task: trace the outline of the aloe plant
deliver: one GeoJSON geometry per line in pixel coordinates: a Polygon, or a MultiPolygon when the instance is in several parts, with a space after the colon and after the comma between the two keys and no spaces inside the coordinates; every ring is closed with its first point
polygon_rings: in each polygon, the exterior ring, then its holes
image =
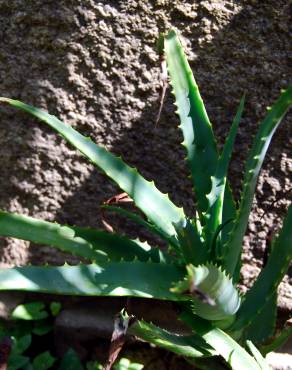
{"type": "MultiPolygon", "coordinates": [[[[19,101],[7,98],[0,98],[1,102],[29,113],[56,131],[126,192],[144,214],[147,220],[117,207],[106,206],[141,224],[166,241],[169,248],[163,251],[151,246],[105,231],[58,224],[0,211],[0,235],[17,238],[48,245],[84,258],[89,262],[78,266],[40,267],[31,266],[0,269],[0,290],[18,290],[73,295],[126,296],[175,301],[180,307],[179,318],[190,328],[190,334],[179,335],[142,321],[137,321],[128,328],[129,333],[183,356],[200,367],[207,369],[213,355],[215,362],[219,355],[234,369],[264,369],[269,368],[260,352],[251,341],[260,347],[274,335],[277,288],[287,269],[292,255],[292,207],[290,206],[281,231],[274,239],[272,251],[266,264],[252,288],[242,297],[236,286],[239,277],[242,245],[258,177],[268,147],[274,133],[292,102],[292,86],[283,91],[260,125],[247,161],[239,207],[235,204],[227,176],[228,166],[236,133],[244,107],[244,97],[240,103],[222,152],[218,152],[215,138],[198,88],[176,32],[172,30],[164,37],[164,51],[184,139],[183,144],[186,150],[186,158],[192,179],[196,204],[196,218],[190,218],[151,182],[144,179],[137,170],[126,165],[123,161],[55,117],[43,111],[19,101]],[[266,327],[260,330],[259,324],[266,327]]],[[[266,354],[267,344],[262,353],[266,354]]]]}

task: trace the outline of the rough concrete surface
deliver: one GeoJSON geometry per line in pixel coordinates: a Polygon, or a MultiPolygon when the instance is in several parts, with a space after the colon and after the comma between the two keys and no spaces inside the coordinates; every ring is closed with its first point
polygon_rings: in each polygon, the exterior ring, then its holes
{"type": "MultiPolygon", "coordinates": [[[[174,26],[179,30],[208,112],[221,145],[225,137],[242,93],[247,92],[246,108],[236,143],[234,159],[230,170],[232,185],[238,198],[244,159],[260,120],[279,94],[289,84],[289,51],[291,40],[290,2],[283,0],[237,0],[192,1],[142,0],[115,1],[71,0],[50,1],[40,0],[0,0],[0,95],[16,98],[50,111],[96,141],[122,157],[131,165],[135,165],[146,178],[155,180],[161,190],[170,193],[171,199],[191,213],[193,199],[184,160],[184,150],[180,147],[181,135],[177,128],[178,118],[174,112],[172,95],[168,92],[158,128],[154,129],[155,118],[159,107],[160,82],[156,41],[158,33],[174,26]]],[[[118,189],[53,132],[28,116],[1,106],[0,127],[0,155],[1,159],[0,208],[63,223],[101,227],[100,203],[117,193],[118,189]]],[[[267,233],[272,227],[276,232],[287,209],[291,192],[291,113],[286,118],[274,137],[261,173],[245,245],[243,283],[249,287],[261,267],[267,233]]],[[[30,246],[25,242],[1,239],[1,261],[3,266],[45,262],[60,263],[65,257],[46,247],[30,246]]],[[[280,307],[287,312],[292,306],[291,270],[281,287],[280,307]]],[[[132,225],[123,223],[125,231],[134,233],[132,225]]],[[[121,221],[113,219],[120,231],[121,221]]]]}

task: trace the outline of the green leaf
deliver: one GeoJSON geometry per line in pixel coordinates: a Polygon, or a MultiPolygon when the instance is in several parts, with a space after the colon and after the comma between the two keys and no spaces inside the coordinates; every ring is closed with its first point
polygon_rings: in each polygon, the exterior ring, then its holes
{"type": "Polygon", "coordinates": [[[69,349],[63,357],[61,361],[61,362],[60,366],[58,370],[83,370],[83,367],[79,358],[79,357],[73,349],[69,349]]]}
{"type": "Polygon", "coordinates": [[[244,338],[248,339],[255,343],[260,344],[268,339],[273,336],[276,328],[277,308],[277,292],[275,292],[266,303],[262,310],[256,315],[244,332],[244,338]]]}
{"type": "Polygon", "coordinates": [[[238,312],[237,317],[232,329],[239,330],[249,325],[252,321],[258,317],[261,311],[265,309],[265,305],[275,293],[279,284],[283,278],[287,270],[292,258],[292,205],[290,205],[287,215],[284,221],[283,227],[277,239],[273,244],[273,248],[266,265],[262,270],[253,286],[246,294],[243,302],[238,312]]]}
{"type": "Polygon", "coordinates": [[[144,366],[143,364],[132,362],[129,359],[125,358],[121,358],[118,363],[113,366],[113,369],[116,370],[142,370],[144,366]]]}
{"type": "Polygon", "coordinates": [[[260,367],[261,370],[271,370],[271,369],[267,362],[264,358],[260,352],[249,339],[247,342],[246,342],[249,349],[252,354],[258,363],[260,367]]]}
{"type": "Polygon", "coordinates": [[[48,313],[45,310],[45,304],[42,302],[32,302],[30,303],[22,304],[17,306],[13,311],[11,314],[11,318],[15,320],[41,320],[48,317],[48,313]]]}
{"type": "Polygon", "coordinates": [[[57,360],[49,353],[51,352],[48,351],[44,352],[35,357],[33,361],[33,369],[36,370],[46,370],[51,368],[55,362],[57,360]]]}
{"type": "MultiPolygon", "coordinates": [[[[101,251],[107,254],[110,260],[114,261],[118,261],[122,259],[130,261],[136,258],[141,261],[146,261],[151,258],[153,251],[157,248],[153,248],[148,244],[143,244],[136,240],[132,240],[122,236],[114,233],[110,233],[90,228],[82,228],[74,226],[72,228],[78,236],[90,242],[93,248],[97,251],[101,251]]],[[[153,258],[153,262],[159,262],[159,260],[153,258]]]]}
{"type": "Polygon", "coordinates": [[[177,229],[177,238],[179,242],[180,249],[183,255],[185,263],[191,263],[195,265],[206,263],[208,259],[208,251],[205,245],[201,239],[201,235],[196,223],[193,220],[187,219],[185,225],[180,225],[177,229]]]}
{"type": "Polygon", "coordinates": [[[209,344],[215,349],[217,353],[223,357],[225,361],[229,364],[232,369],[237,370],[247,370],[245,369],[254,370],[261,370],[254,358],[249,355],[245,350],[228,335],[218,328],[214,328],[207,333],[202,336],[208,344],[209,344]]]}
{"type": "Polygon", "coordinates": [[[208,322],[204,325],[199,321],[189,312],[183,311],[180,317],[181,320],[191,327],[191,329],[202,337],[209,346],[215,350],[215,354],[222,356],[232,369],[237,370],[261,370],[254,358],[249,355],[239,344],[228,335],[219,328],[215,328],[208,322]]]}
{"type": "Polygon", "coordinates": [[[30,361],[28,361],[22,368],[22,370],[33,370],[33,369],[32,365],[30,361]]]}
{"type": "Polygon", "coordinates": [[[34,323],[34,326],[32,330],[32,333],[36,335],[41,336],[45,335],[51,331],[52,331],[53,327],[53,324],[50,323],[46,320],[39,320],[34,323]]]}
{"type": "Polygon", "coordinates": [[[228,241],[230,234],[231,231],[233,227],[233,222],[230,222],[230,220],[235,220],[236,216],[236,206],[233,197],[232,191],[228,182],[227,182],[225,186],[224,200],[223,205],[223,211],[222,224],[226,226],[221,230],[221,242],[223,245],[228,241]]]}
{"type": "Polygon", "coordinates": [[[28,334],[18,338],[13,338],[13,342],[12,353],[13,357],[15,355],[20,355],[28,349],[31,344],[32,338],[30,334],[28,334]]]}
{"type": "Polygon", "coordinates": [[[86,366],[86,370],[103,370],[103,366],[97,361],[91,361],[87,363],[86,366]]]}
{"type": "Polygon", "coordinates": [[[258,176],[267,150],[273,135],[279,124],[292,103],[292,86],[285,90],[281,95],[260,125],[258,133],[254,141],[246,166],[243,184],[243,192],[241,198],[239,211],[229,240],[224,248],[224,257],[223,266],[232,276],[240,258],[243,238],[247,227],[249,215],[252,207],[252,203],[258,176]]]}
{"type": "Polygon", "coordinates": [[[75,232],[70,226],[62,226],[58,224],[35,219],[31,217],[4,212],[0,211],[0,235],[10,237],[26,240],[37,243],[52,246],[61,250],[67,252],[92,260],[107,260],[106,256],[104,252],[95,251],[90,243],[80,237],[76,236],[75,232]]]}
{"type": "Polygon", "coordinates": [[[15,370],[22,369],[29,364],[29,358],[25,356],[19,355],[10,355],[8,362],[8,370],[15,370]]]}
{"type": "Polygon", "coordinates": [[[224,332],[218,328],[214,328],[209,332],[203,335],[203,337],[206,341],[209,344],[216,350],[218,354],[222,356],[232,369],[237,370],[244,370],[248,369],[260,370],[260,368],[254,358],[249,355],[239,344],[224,332]]]}
{"type": "MultiPolygon", "coordinates": [[[[142,370],[144,367],[144,365],[138,363],[132,362],[129,359],[125,358],[121,358],[118,362],[113,365],[113,370],[142,370]]],[[[101,370],[105,368],[98,362],[96,360],[95,362],[91,362],[87,363],[87,370],[101,370]]]]}
{"type": "MultiPolygon", "coordinates": [[[[232,152],[235,138],[244,107],[244,97],[240,100],[240,104],[230,130],[229,134],[227,138],[221,155],[218,161],[217,167],[214,176],[211,176],[211,182],[212,184],[210,193],[207,195],[208,203],[208,209],[205,216],[207,220],[206,222],[205,231],[206,242],[209,250],[212,249],[213,244],[217,244],[221,245],[221,232],[217,239],[217,243],[214,243],[214,236],[216,231],[223,222],[224,195],[225,193],[227,178],[228,167],[232,152]]],[[[217,252],[213,253],[219,257],[222,251],[221,250],[219,256],[217,252]]]]}
{"type": "Polygon", "coordinates": [[[133,325],[128,328],[128,333],[136,336],[143,340],[148,342],[159,346],[175,353],[181,355],[188,357],[197,357],[208,356],[212,354],[212,348],[205,343],[198,335],[191,335],[185,336],[171,333],[152,324],[141,321],[136,321],[133,325]]]}
{"type": "Polygon", "coordinates": [[[287,327],[283,329],[282,332],[278,335],[269,343],[267,345],[261,346],[261,352],[265,355],[272,351],[275,351],[286,343],[287,340],[292,337],[292,327],[287,327]]]}
{"type": "Polygon", "coordinates": [[[0,100],[29,113],[46,123],[60,134],[106,174],[110,178],[118,184],[134,201],[137,207],[141,209],[147,217],[150,220],[170,236],[175,235],[174,224],[180,223],[184,218],[184,214],[182,210],[174,205],[169,199],[167,195],[163,194],[155,187],[154,183],[146,180],[134,169],[125,164],[121,159],[108,152],[105,148],[98,146],[89,139],[85,137],[68,125],[63,123],[55,117],[41,110],[16,100],[5,98],[0,98],[0,100]]]}
{"type": "Polygon", "coordinates": [[[91,261],[105,261],[109,258],[113,260],[119,260],[123,258],[127,260],[132,260],[136,257],[144,261],[149,258],[149,254],[136,243],[124,237],[98,230],[71,226],[64,226],[54,223],[35,219],[31,217],[4,212],[0,212],[0,235],[26,240],[37,243],[52,246],[63,251],[85,258],[91,261]]]}
{"type": "Polygon", "coordinates": [[[178,248],[178,244],[175,238],[168,235],[155,225],[144,220],[138,215],[123,208],[109,205],[103,205],[102,208],[115,212],[123,216],[124,216],[138,224],[144,227],[153,233],[159,236],[164,240],[165,240],[177,250],[178,248]]]}
{"type": "Polygon", "coordinates": [[[152,263],[138,262],[112,262],[99,264],[71,266],[52,267],[46,266],[37,266],[18,267],[6,269],[4,268],[0,269],[0,290],[14,290],[40,292],[56,294],[74,295],[107,296],[129,296],[170,300],[178,301],[187,299],[186,297],[170,292],[171,286],[183,278],[184,274],[184,270],[172,265],[152,263]]]}
{"type": "Polygon", "coordinates": [[[186,149],[187,153],[187,160],[191,173],[197,201],[200,212],[206,211],[207,207],[207,203],[206,196],[210,189],[211,184],[210,179],[215,171],[218,157],[216,145],[211,125],[196,83],[180,42],[174,30],[172,30],[166,35],[164,45],[167,64],[180,119],[180,125],[184,138],[183,145],[186,149]]]}
{"type": "Polygon", "coordinates": [[[60,302],[54,302],[54,301],[50,303],[50,310],[53,316],[57,316],[61,310],[62,306],[60,302]]]}
{"type": "Polygon", "coordinates": [[[200,266],[187,265],[187,269],[188,275],[184,281],[176,285],[172,290],[174,292],[191,294],[192,309],[195,314],[207,320],[225,320],[235,315],[240,306],[240,299],[238,291],[233,285],[232,280],[219,268],[211,264],[200,266]]]}

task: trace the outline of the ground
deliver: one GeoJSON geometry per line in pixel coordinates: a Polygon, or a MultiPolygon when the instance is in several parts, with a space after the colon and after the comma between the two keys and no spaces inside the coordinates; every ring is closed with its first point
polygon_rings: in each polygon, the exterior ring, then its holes
{"type": "MultiPolygon", "coordinates": [[[[280,89],[287,87],[290,72],[288,54],[291,38],[289,2],[284,0],[194,1],[140,0],[117,1],[69,0],[53,1],[0,0],[0,95],[16,98],[50,111],[113,152],[122,156],[128,163],[137,167],[146,178],[154,180],[162,191],[169,192],[171,199],[191,213],[194,202],[187,174],[177,117],[174,111],[172,94],[168,90],[159,125],[155,129],[154,124],[159,107],[160,84],[159,77],[159,60],[155,45],[159,33],[174,27],[179,31],[216,134],[221,147],[227,133],[241,96],[246,93],[246,107],[236,143],[234,158],[230,171],[231,183],[238,199],[240,190],[244,159],[260,120],[279,94],[280,89]]],[[[1,108],[0,129],[0,156],[2,160],[0,186],[0,208],[63,223],[101,227],[100,203],[117,193],[118,189],[53,132],[27,116],[7,108],[1,108]]],[[[291,192],[291,113],[285,119],[273,139],[261,174],[244,248],[243,285],[249,287],[261,268],[267,234],[271,228],[275,234],[287,209],[291,192]]],[[[24,242],[1,239],[1,266],[21,265],[27,263],[61,263],[64,257],[45,247],[31,246],[24,242]]],[[[286,313],[292,309],[291,271],[281,286],[280,309],[286,313]]],[[[132,225],[125,225],[123,231],[133,233],[132,225]]],[[[121,221],[114,219],[113,223],[120,230],[121,221]]]]}

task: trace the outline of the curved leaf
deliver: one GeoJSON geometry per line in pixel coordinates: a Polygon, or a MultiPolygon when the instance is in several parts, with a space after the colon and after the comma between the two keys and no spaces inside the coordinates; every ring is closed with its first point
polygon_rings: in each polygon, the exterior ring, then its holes
{"type": "Polygon", "coordinates": [[[171,30],[166,36],[164,41],[166,59],[178,111],[181,123],[180,127],[183,133],[184,139],[183,145],[187,151],[187,160],[190,169],[198,203],[199,209],[203,213],[207,208],[206,195],[211,187],[210,179],[215,171],[218,158],[215,140],[209,120],[198,88],[178,38],[175,31],[171,30]]]}
{"type": "Polygon", "coordinates": [[[112,262],[88,265],[68,266],[53,267],[47,266],[31,266],[0,269],[0,290],[13,290],[39,292],[54,294],[92,296],[128,296],[178,301],[187,299],[181,295],[170,292],[171,287],[182,278],[184,274],[183,270],[173,265],[153,263],[136,262],[112,262]]]}
{"type": "Polygon", "coordinates": [[[261,347],[261,352],[264,355],[268,354],[269,352],[276,351],[285,344],[288,339],[292,337],[292,327],[285,327],[280,334],[274,338],[273,338],[272,342],[268,343],[268,344],[261,347]]]}
{"type": "Polygon", "coordinates": [[[258,176],[260,170],[267,150],[273,135],[279,124],[292,103],[292,85],[287,90],[282,93],[274,105],[260,125],[258,133],[255,139],[246,165],[245,174],[243,185],[243,193],[241,199],[240,208],[232,231],[228,242],[224,249],[224,256],[223,265],[225,270],[233,276],[233,274],[240,258],[243,238],[247,227],[249,215],[252,207],[252,203],[258,176]]]}
{"type": "Polygon", "coordinates": [[[95,251],[92,246],[92,245],[82,238],[77,236],[74,230],[69,226],[62,226],[58,224],[35,219],[31,217],[0,211],[0,236],[11,237],[26,240],[36,243],[52,246],[64,252],[68,252],[75,255],[91,260],[105,261],[107,258],[106,254],[102,251],[95,251]]]}
{"type": "Polygon", "coordinates": [[[200,317],[209,320],[223,320],[230,319],[238,310],[240,306],[240,297],[238,291],[233,285],[232,281],[221,269],[213,265],[209,264],[195,267],[192,265],[188,265],[187,268],[188,275],[186,279],[175,286],[171,291],[184,293],[188,291],[191,295],[192,308],[194,313],[200,317]]]}
{"type": "Polygon", "coordinates": [[[216,351],[216,354],[222,356],[232,369],[237,370],[261,370],[256,360],[251,356],[234,340],[228,335],[220,329],[211,327],[213,326],[208,322],[204,324],[199,320],[198,324],[196,317],[189,312],[185,311],[179,316],[181,320],[191,327],[191,329],[202,337],[206,342],[209,345],[216,351]]]}
{"type": "Polygon", "coordinates": [[[0,236],[12,237],[54,247],[64,252],[68,252],[74,255],[82,257],[92,261],[105,261],[109,259],[114,260],[119,260],[122,258],[126,260],[133,260],[135,257],[145,262],[150,256],[150,252],[145,250],[139,245],[133,241],[118,235],[104,232],[93,229],[60,225],[56,223],[35,219],[31,217],[0,211],[0,236]]]}
{"type": "MultiPolygon", "coordinates": [[[[175,31],[171,30],[165,37],[164,46],[167,65],[180,119],[180,127],[182,131],[184,139],[182,144],[185,148],[187,152],[187,161],[191,174],[200,216],[202,218],[202,213],[207,210],[208,204],[206,197],[211,188],[211,176],[215,174],[218,158],[217,148],[212,128],[197,85],[178,37],[175,31]]],[[[235,211],[235,205],[230,187],[227,185],[224,197],[223,222],[234,217],[235,211]]]]}
{"type": "MultiPolygon", "coordinates": [[[[214,242],[214,236],[218,228],[223,222],[223,215],[224,197],[226,186],[228,167],[232,152],[236,134],[243,110],[244,106],[244,97],[240,100],[240,104],[230,130],[229,134],[227,138],[221,155],[219,158],[216,170],[214,176],[211,176],[211,181],[212,185],[210,193],[207,194],[208,204],[208,209],[205,216],[207,221],[206,220],[205,233],[207,246],[210,251],[212,246],[217,244],[221,245],[221,236],[220,234],[215,244],[214,242]]],[[[215,250],[214,255],[218,254],[215,250]]],[[[220,251],[218,257],[220,257],[220,251]]]]}
{"type": "Polygon", "coordinates": [[[251,353],[254,357],[258,363],[260,367],[261,370],[272,370],[267,362],[260,352],[249,339],[246,343],[247,343],[247,346],[251,353]]]}
{"type": "Polygon", "coordinates": [[[209,254],[205,244],[201,239],[199,227],[195,220],[187,219],[185,225],[177,228],[177,238],[179,242],[180,249],[183,255],[184,261],[186,264],[191,263],[195,265],[202,264],[206,263],[208,259],[209,254]]]}
{"type": "Polygon", "coordinates": [[[259,315],[262,310],[264,310],[267,303],[275,293],[279,284],[283,278],[287,270],[292,258],[292,205],[290,205],[287,216],[284,221],[283,227],[278,237],[273,245],[272,251],[269,257],[266,265],[262,270],[259,276],[253,286],[246,294],[243,302],[238,312],[237,317],[232,329],[239,330],[249,325],[255,317],[259,315]]]}
{"type": "Polygon", "coordinates": [[[184,215],[183,211],[172,203],[166,194],[162,194],[155,186],[154,183],[146,180],[138,173],[136,169],[130,167],[123,162],[122,159],[115,156],[102,147],[97,145],[89,139],[79,133],[70,126],[64,123],[46,112],[16,100],[5,98],[0,98],[0,101],[7,103],[16,108],[18,108],[29,113],[47,124],[62,135],[62,137],[74,146],[99,168],[133,199],[137,207],[141,209],[147,217],[150,220],[167,234],[171,236],[175,234],[175,230],[172,224],[178,224],[184,219],[184,215]]]}
{"type": "Polygon", "coordinates": [[[243,338],[250,340],[254,343],[259,344],[265,342],[274,335],[276,329],[277,309],[277,292],[275,292],[265,304],[262,310],[257,314],[244,331],[243,338]]]}
{"type": "Polygon", "coordinates": [[[180,355],[187,357],[194,357],[194,358],[212,355],[213,348],[208,345],[199,335],[180,335],[169,332],[152,324],[141,321],[137,321],[128,328],[128,333],[136,336],[148,342],[159,346],[180,355]]]}
{"type": "MultiPolygon", "coordinates": [[[[109,259],[113,261],[124,259],[124,260],[129,261],[133,260],[135,258],[141,261],[146,261],[156,254],[157,247],[153,248],[148,244],[140,242],[137,240],[128,239],[128,238],[114,233],[110,233],[103,231],[90,228],[85,228],[74,226],[72,228],[75,232],[77,236],[83,238],[91,244],[94,250],[99,251],[106,253],[109,259]]],[[[152,261],[159,262],[156,256],[152,261]]]]}
{"type": "Polygon", "coordinates": [[[144,220],[138,215],[123,208],[109,205],[103,205],[102,208],[115,212],[123,216],[124,216],[138,224],[144,227],[153,233],[159,236],[173,246],[175,250],[178,250],[179,246],[175,238],[170,236],[165,233],[155,225],[144,220]]]}

